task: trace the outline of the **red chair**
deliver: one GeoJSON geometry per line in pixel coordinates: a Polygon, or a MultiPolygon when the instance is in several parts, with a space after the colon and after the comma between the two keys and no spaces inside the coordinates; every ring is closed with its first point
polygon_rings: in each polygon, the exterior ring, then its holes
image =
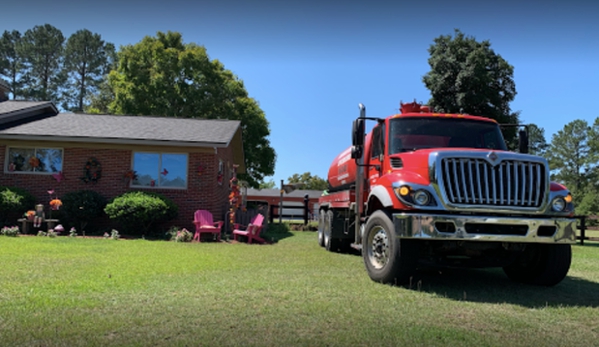
{"type": "Polygon", "coordinates": [[[233,225],[235,230],[233,232],[234,240],[237,240],[238,235],[244,236],[248,238],[248,244],[251,244],[253,239],[254,240],[261,243],[267,243],[264,239],[260,237],[260,233],[262,229],[262,224],[264,220],[264,216],[261,214],[257,214],[252,220],[245,230],[240,230],[241,225],[237,224],[233,225]]]}
{"type": "Polygon", "coordinates": [[[196,227],[196,231],[194,236],[193,241],[201,242],[201,233],[216,234],[218,242],[221,238],[221,229],[224,221],[213,222],[213,218],[212,214],[208,211],[204,210],[197,210],[194,215],[194,223],[196,227]]]}

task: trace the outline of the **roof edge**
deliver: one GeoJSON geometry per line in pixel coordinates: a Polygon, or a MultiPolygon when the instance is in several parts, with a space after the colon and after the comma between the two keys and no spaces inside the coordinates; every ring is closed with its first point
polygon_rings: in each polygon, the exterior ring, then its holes
{"type": "Polygon", "coordinates": [[[64,142],[100,143],[111,144],[136,145],[152,145],[178,147],[187,147],[224,148],[228,147],[228,143],[202,142],[177,141],[167,140],[140,140],[136,139],[106,138],[75,137],[59,136],[22,135],[6,134],[0,134],[0,139],[11,140],[45,141],[64,142]]]}

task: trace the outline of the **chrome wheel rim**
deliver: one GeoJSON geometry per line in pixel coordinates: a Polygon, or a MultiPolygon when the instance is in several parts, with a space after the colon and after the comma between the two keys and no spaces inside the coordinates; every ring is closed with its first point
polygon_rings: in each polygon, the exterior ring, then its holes
{"type": "Polygon", "coordinates": [[[389,239],[387,234],[384,229],[380,226],[375,226],[373,230],[369,235],[369,238],[367,243],[368,247],[368,258],[370,263],[375,269],[379,270],[386,266],[389,260],[390,249],[389,244],[389,239]]]}

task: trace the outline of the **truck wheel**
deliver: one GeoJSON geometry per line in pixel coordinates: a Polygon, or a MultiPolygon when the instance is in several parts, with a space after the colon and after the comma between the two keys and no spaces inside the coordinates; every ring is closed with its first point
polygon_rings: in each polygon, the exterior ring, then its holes
{"type": "Polygon", "coordinates": [[[319,246],[324,247],[325,243],[324,242],[324,233],[325,217],[326,211],[324,210],[320,210],[319,213],[318,235],[318,242],[319,246]]]}
{"type": "Polygon", "coordinates": [[[362,254],[368,274],[373,281],[392,284],[403,284],[409,281],[417,265],[419,253],[419,244],[417,240],[411,240],[401,239],[396,236],[393,224],[389,215],[382,211],[375,211],[368,219],[365,229],[365,235],[362,247],[362,254]]]}
{"type": "Polygon", "coordinates": [[[546,286],[554,286],[563,280],[566,276],[569,270],[571,263],[571,246],[568,244],[529,244],[526,248],[514,263],[503,268],[504,271],[510,280],[517,282],[528,284],[546,286]]]}
{"type": "Polygon", "coordinates": [[[333,211],[330,210],[326,212],[324,219],[324,245],[327,251],[334,252],[338,252],[340,245],[340,240],[332,237],[332,222],[334,217],[333,215],[333,211]]]}

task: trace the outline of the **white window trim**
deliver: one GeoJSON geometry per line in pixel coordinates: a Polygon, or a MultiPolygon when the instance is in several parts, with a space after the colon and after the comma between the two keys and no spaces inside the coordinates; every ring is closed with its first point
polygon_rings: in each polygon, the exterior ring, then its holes
{"type": "Polygon", "coordinates": [[[187,190],[189,183],[189,153],[179,152],[169,152],[147,151],[132,151],[131,158],[131,170],[135,170],[134,165],[134,157],[136,153],[159,154],[158,171],[158,177],[160,181],[160,168],[162,165],[162,155],[166,154],[179,155],[185,155],[187,160],[186,165],[186,174],[185,187],[161,186],[154,186],[134,185],[132,179],[129,183],[129,188],[142,189],[147,189],[154,190],[158,189],[177,190],[187,190]]]}
{"type": "MultiPolygon", "coordinates": [[[[60,147],[56,147],[32,146],[7,146],[5,151],[4,174],[15,174],[38,175],[51,175],[56,173],[54,172],[27,171],[11,171],[8,169],[10,158],[11,158],[9,154],[11,149],[34,149],[35,152],[38,149],[53,149],[61,151],[61,160],[63,168],[64,166],[64,148],[60,147]]],[[[57,172],[64,171],[61,170],[57,172]]]]}

